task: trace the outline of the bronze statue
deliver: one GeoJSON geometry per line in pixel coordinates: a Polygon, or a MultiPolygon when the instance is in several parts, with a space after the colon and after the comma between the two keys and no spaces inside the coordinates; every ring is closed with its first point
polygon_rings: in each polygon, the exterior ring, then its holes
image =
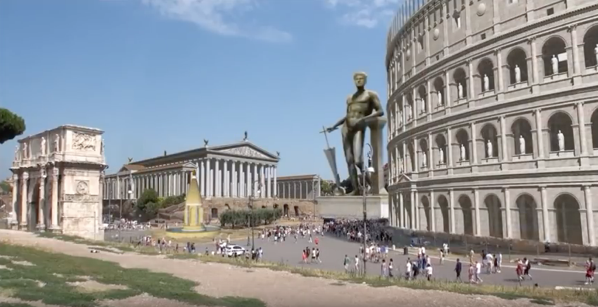
{"type": "Polygon", "coordinates": [[[248,139],[248,132],[246,131],[245,130],[244,135],[243,141],[247,141],[248,139]]]}
{"type": "MultiPolygon", "coordinates": [[[[341,125],[343,125],[341,130],[343,147],[348,168],[350,179],[354,189],[349,195],[359,195],[361,192],[357,170],[358,168],[362,174],[367,166],[364,167],[363,154],[365,131],[368,126],[372,121],[384,116],[384,112],[381,106],[379,98],[376,92],[364,88],[367,82],[367,74],[364,72],[358,72],[353,75],[356,88],[356,92],[348,96],[346,103],[347,107],[346,112],[346,116],[342,118],[331,127],[325,130],[329,133],[335,130],[341,125]]],[[[369,176],[366,180],[369,182],[369,176]]]]}
{"type": "Polygon", "coordinates": [[[204,144],[204,147],[207,147],[209,142],[209,140],[205,139],[203,140],[204,144]]]}

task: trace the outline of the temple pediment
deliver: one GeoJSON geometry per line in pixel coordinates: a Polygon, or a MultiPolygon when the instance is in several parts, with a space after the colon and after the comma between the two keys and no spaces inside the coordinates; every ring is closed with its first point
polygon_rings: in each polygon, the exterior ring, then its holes
{"type": "Polygon", "coordinates": [[[215,150],[216,152],[221,153],[230,154],[240,156],[251,158],[266,159],[277,159],[277,157],[263,150],[258,150],[253,146],[249,145],[244,145],[228,148],[223,149],[215,150]]]}

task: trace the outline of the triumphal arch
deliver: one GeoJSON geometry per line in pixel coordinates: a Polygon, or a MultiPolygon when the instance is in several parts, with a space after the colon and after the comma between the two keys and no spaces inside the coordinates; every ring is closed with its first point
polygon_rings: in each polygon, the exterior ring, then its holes
{"type": "Polygon", "coordinates": [[[92,128],[70,125],[65,125],[20,139],[16,148],[11,170],[13,174],[12,203],[12,211],[9,216],[11,228],[27,231],[49,231],[95,239],[103,239],[102,221],[101,190],[104,171],[106,167],[102,137],[103,131],[92,128]]]}

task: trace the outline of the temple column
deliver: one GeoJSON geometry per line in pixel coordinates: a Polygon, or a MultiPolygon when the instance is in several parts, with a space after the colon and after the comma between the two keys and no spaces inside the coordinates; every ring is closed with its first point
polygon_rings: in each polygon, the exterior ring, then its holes
{"type": "Polygon", "coordinates": [[[230,198],[230,175],[228,169],[228,165],[229,161],[228,160],[224,160],[223,166],[224,170],[223,169],[224,175],[224,191],[223,196],[228,198],[229,196],[230,198]]]}
{"type": "Polygon", "coordinates": [[[239,180],[238,195],[239,198],[243,198],[246,197],[246,193],[245,192],[247,191],[245,187],[245,181],[246,177],[245,172],[243,168],[243,162],[239,161],[238,162],[238,176],[239,180]]]}
{"type": "Polygon", "coordinates": [[[46,174],[42,174],[42,175],[39,180],[40,180],[39,193],[38,205],[37,222],[37,229],[40,230],[44,230],[45,226],[44,215],[45,203],[45,182],[46,174]]]}
{"type": "Polygon", "coordinates": [[[215,174],[214,178],[215,182],[215,197],[220,198],[221,196],[221,179],[220,164],[221,160],[219,159],[215,159],[215,174]]]}
{"type": "Polygon", "coordinates": [[[28,201],[27,203],[28,187],[28,182],[29,176],[28,172],[23,172],[22,176],[21,189],[20,220],[19,229],[23,230],[27,230],[27,225],[28,225],[27,221],[28,201]]]}
{"type": "Polygon", "coordinates": [[[236,165],[236,161],[232,160],[231,163],[231,196],[232,198],[236,198],[238,197],[237,190],[237,185],[238,187],[237,181],[238,177],[236,165]]]}
{"type": "Polygon", "coordinates": [[[251,168],[251,163],[248,162],[244,162],[244,163],[246,167],[246,196],[249,197],[253,197],[255,196],[252,189],[253,187],[252,175],[251,168]]]}
{"type": "Polygon", "coordinates": [[[273,176],[273,196],[274,198],[278,198],[278,194],[277,179],[277,169],[274,165],[272,168],[273,176]]]}
{"type": "Polygon", "coordinates": [[[267,172],[267,198],[272,198],[272,179],[271,181],[272,173],[272,166],[268,165],[267,164],[266,170],[267,170],[266,174],[267,172]]]}
{"type": "Polygon", "coordinates": [[[59,168],[52,168],[51,191],[51,224],[50,229],[55,230],[59,229],[58,224],[58,196],[59,190],[58,192],[59,168]]]}
{"type": "Polygon", "coordinates": [[[9,221],[11,228],[13,224],[17,223],[18,219],[17,215],[16,214],[16,207],[18,204],[18,190],[20,182],[18,174],[13,174],[12,196],[11,210],[10,215],[10,219],[9,221]]]}
{"type": "Polygon", "coordinates": [[[259,169],[260,175],[260,181],[261,187],[260,192],[261,198],[266,198],[266,192],[268,188],[267,187],[265,184],[265,165],[261,164],[263,165],[260,165],[260,171],[259,169]]]}
{"type": "Polygon", "coordinates": [[[207,157],[206,162],[206,197],[211,197],[213,194],[213,181],[211,165],[211,159],[207,157]]]}
{"type": "Polygon", "coordinates": [[[258,176],[258,165],[259,164],[255,163],[253,165],[252,175],[253,181],[259,182],[258,183],[256,186],[254,183],[253,189],[254,193],[252,194],[259,198],[261,198],[261,194],[260,196],[257,192],[263,188],[263,187],[260,186],[261,182],[259,177],[258,176]]]}
{"type": "Polygon", "coordinates": [[[201,185],[200,183],[201,191],[201,195],[205,197],[206,195],[206,172],[205,161],[203,160],[201,160],[200,165],[200,179],[201,185]]]}

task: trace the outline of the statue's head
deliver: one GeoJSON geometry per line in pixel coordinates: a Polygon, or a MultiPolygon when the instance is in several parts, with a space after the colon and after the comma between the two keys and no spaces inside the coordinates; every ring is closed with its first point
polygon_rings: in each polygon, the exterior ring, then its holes
{"type": "Polygon", "coordinates": [[[357,72],[353,74],[353,77],[356,87],[363,87],[366,85],[367,81],[367,74],[364,72],[357,72]]]}

